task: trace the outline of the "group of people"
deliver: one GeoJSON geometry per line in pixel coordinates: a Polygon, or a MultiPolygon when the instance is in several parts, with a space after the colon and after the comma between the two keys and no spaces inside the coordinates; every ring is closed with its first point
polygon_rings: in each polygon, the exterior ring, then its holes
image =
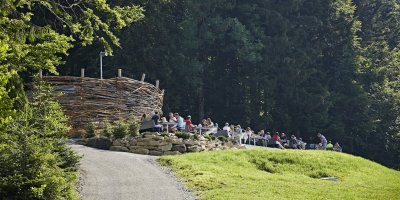
{"type": "MultiPolygon", "coordinates": [[[[257,134],[249,127],[242,129],[240,125],[231,125],[226,122],[222,130],[226,131],[229,137],[241,144],[251,144],[265,146],[275,146],[282,149],[288,148],[297,149],[305,149],[307,144],[308,143],[303,142],[302,138],[298,138],[294,135],[291,135],[289,139],[285,133],[272,132],[272,134],[261,129],[257,134]]],[[[198,130],[206,130],[201,134],[207,135],[217,133],[218,129],[218,124],[214,123],[210,118],[202,119],[200,124],[194,125],[191,120],[191,116],[189,114],[185,119],[177,113],[169,112],[168,119],[156,111],[150,119],[144,113],[141,120],[154,120],[154,130],[158,132],[165,131],[166,127],[168,127],[168,131],[174,133],[178,131],[194,132],[198,130]],[[172,126],[165,126],[168,121],[172,126]]],[[[319,145],[310,145],[311,148],[326,150],[342,151],[342,149],[337,141],[334,146],[330,141],[328,142],[324,135],[318,132],[317,136],[320,140],[319,145]]]]}
{"type": "MultiPolygon", "coordinates": [[[[218,126],[212,122],[211,118],[203,119],[199,125],[194,125],[191,120],[191,116],[189,115],[188,115],[185,120],[179,113],[174,113],[170,112],[168,116],[168,121],[165,116],[162,116],[159,112],[155,111],[152,115],[147,114],[143,114],[140,122],[152,120],[154,121],[154,131],[159,132],[166,131],[164,130],[168,127],[168,132],[174,133],[177,131],[184,131],[191,132],[195,131],[195,129],[199,127],[208,128],[210,132],[214,132],[216,130],[212,130],[218,126]],[[171,124],[170,126],[166,126],[167,121],[171,124]],[[151,118],[147,117],[149,116],[153,116],[151,118]]],[[[206,132],[206,134],[210,134],[208,133],[206,132]]]]}

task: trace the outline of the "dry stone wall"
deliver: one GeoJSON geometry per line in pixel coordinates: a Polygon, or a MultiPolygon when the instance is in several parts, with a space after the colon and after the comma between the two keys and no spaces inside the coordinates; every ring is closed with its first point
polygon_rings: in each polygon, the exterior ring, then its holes
{"type": "MultiPolygon", "coordinates": [[[[227,149],[236,148],[241,148],[237,145],[236,145],[229,141],[228,142],[224,142],[217,140],[210,141],[209,139],[199,136],[199,140],[177,138],[176,136],[147,135],[146,134],[144,138],[140,137],[114,140],[110,146],[109,150],[114,151],[129,152],[139,154],[158,156],[165,155],[176,155],[184,153],[194,152],[211,151],[227,149]]],[[[96,139],[88,139],[88,143],[94,143],[89,141],[96,139]]]]}

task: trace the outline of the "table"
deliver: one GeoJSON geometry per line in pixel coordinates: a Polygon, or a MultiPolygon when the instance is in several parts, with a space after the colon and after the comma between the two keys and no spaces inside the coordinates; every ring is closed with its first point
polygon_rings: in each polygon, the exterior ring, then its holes
{"type": "Polygon", "coordinates": [[[159,124],[164,125],[166,125],[167,133],[168,135],[169,131],[169,125],[175,125],[178,123],[172,122],[163,122],[159,124]]]}
{"type": "Polygon", "coordinates": [[[209,130],[213,128],[214,127],[196,127],[195,129],[199,130],[199,133],[201,136],[202,130],[209,130]]]}

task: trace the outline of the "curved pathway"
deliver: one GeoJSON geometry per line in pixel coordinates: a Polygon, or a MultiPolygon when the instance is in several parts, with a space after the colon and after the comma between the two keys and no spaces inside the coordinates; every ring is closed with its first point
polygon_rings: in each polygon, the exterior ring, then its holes
{"type": "Polygon", "coordinates": [[[129,200],[133,199],[138,200],[146,200],[169,199],[173,200],[196,199],[190,192],[184,190],[181,184],[170,174],[166,170],[159,167],[155,161],[156,157],[129,153],[108,151],[96,149],[80,145],[71,145],[73,149],[83,156],[81,163],[81,195],[83,200],[129,200]]]}

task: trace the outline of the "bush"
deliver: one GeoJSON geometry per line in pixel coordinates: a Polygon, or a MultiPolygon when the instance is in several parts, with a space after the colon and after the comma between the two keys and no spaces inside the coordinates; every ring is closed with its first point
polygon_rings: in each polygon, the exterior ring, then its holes
{"type": "Polygon", "coordinates": [[[179,138],[185,139],[189,139],[191,136],[191,134],[189,133],[180,132],[176,132],[175,135],[179,138]]]}
{"type": "Polygon", "coordinates": [[[101,134],[102,136],[110,138],[112,135],[112,128],[113,128],[111,124],[106,120],[104,122],[103,120],[102,127],[103,125],[102,129],[103,127],[101,134]]]}
{"type": "Polygon", "coordinates": [[[52,94],[53,90],[50,86],[43,82],[36,81],[33,86],[32,93],[32,97],[29,104],[23,105],[20,112],[7,125],[0,127],[0,199],[79,199],[79,194],[77,193],[78,169],[79,156],[67,146],[65,137],[69,127],[67,124],[67,118],[63,113],[61,107],[54,98],[52,94]]]}
{"type": "Polygon", "coordinates": [[[130,136],[134,137],[138,136],[139,132],[140,125],[135,118],[131,117],[128,121],[129,133],[130,136]]]}
{"type": "Polygon", "coordinates": [[[214,136],[212,136],[208,135],[210,136],[206,136],[204,137],[211,141],[216,139],[216,137],[214,136]]]}
{"type": "Polygon", "coordinates": [[[114,126],[113,125],[112,133],[114,138],[117,139],[121,139],[128,135],[129,129],[129,128],[128,124],[121,120],[119,120],[119,122],[118,120],[114,126]]]}
{"type": "Polygon", "coordinates": [[[86,133],[85,137],[87,138],[91,138],[96,136],[96,126],[94,122],[89,122],[86,126],[86,133]]]}
{"type": "Polygon", "coordinates": [[[227,138],[223,136],[218,136],[218,138],[217,139],[223,142],[228,142],[228,138],[227,138]]]}
{"type": "Polygon", "coordinates": [[[191,139],[195,140],[199,140],[198,134],[193,134],[191,137],[191,139]]]}

